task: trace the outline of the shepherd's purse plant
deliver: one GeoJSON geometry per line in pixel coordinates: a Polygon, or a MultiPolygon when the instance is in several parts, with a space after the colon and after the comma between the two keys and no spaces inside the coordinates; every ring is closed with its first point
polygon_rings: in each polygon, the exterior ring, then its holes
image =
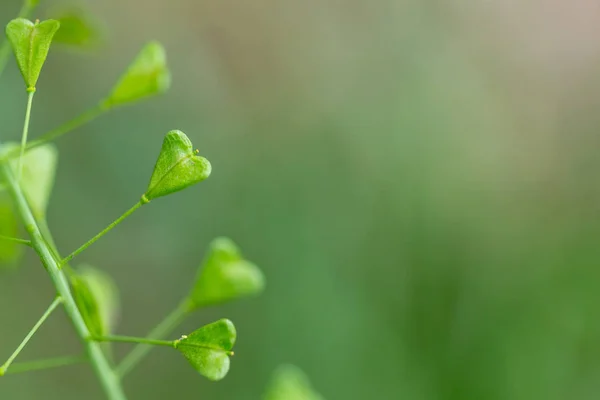
{"type": "Polygon", "coordinates": [[[18,18],[9,21],[5,28],[6,38],[0,45],[0,75],[12,54],[23,78],[25,118],[20,143],[0,142],[0,264],[15,264],[27,246],[35,251],[55,287],[55,297],[48,300],[49,306],[15,350],[0,367],[0,376],[79,363],[87,363],[92,367],[109,400],[125,400],[122,381],[153,347],[166,347],[180,353],[199,374],[212,381],[221,380],[227,375],[237,335],[235,325],[229,319],[220,319],[180,337],[167,339],[185,317],[206,307],[258,294],[264,289],[265,279],[260,269],[245,258],[236,244],[228,238],[216,238],[210,243],[193,285],[172,312],[145,337],[115,335],[115,316],[119,308],[116,286],[106,271],[84,264],[72,265],[84,251],[137,210],[163,197],[191,187],[210,177],[211,163],[199,154],[186,134],[176,129],[166,133],[146,188],[138,199],[133,199],[131,208],[95,236],[65,255],[56,246],[45,215],[53,184],[58,153],[52,142],[105,113],[122,106],[163,93],[170,87],[170,76],[165,51],[159,42],[151,42],[145,45],[106,97],[82,114],[67,123],[29,140],[29,124],[39,77],[54,40],[71,45],[85,43],[90,30],[85,20],[74,17],[32,21],[28,19],[39,0],[26,0],[18,18]],[[83,353],[29,362],[18,362],[19,354],[50,315],[59,307],[63,307],[83,345],[83,353]],[[122,360],[114,361],[109,345],[113,342],[134,343],[134,348],[122,360]],[[19,236],[24,229],[27,238],[19,236]]]}

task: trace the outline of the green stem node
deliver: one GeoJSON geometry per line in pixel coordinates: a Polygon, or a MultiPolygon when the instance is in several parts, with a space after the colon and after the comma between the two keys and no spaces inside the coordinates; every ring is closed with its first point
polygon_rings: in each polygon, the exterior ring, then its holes
{"type": "Polygon", "coordinates": [[[32,241],[32,245],[50,276],[59,295],[63,301],[65,310],[73,325],[78,335],[82,340],[91,365],[94,369],[107,395],[109,400],[127,400],[117,376],[114,372],[101,347],[98,343],[84,340],[90,336],[90,332],[74,300],[67,277],[60,269],[59,263],[55,257],[60,253],[50,245],[48,240],[41,234],[39,222],[35,218],[27,201],[20,187],[10,169],[5,165],[0,164],[0,175],[4,174],[8,191],[17,207],[17,211],[32,241]]]}
{"type": "Polygon", "coordinates": [[[10,237],[11,236],[0,235],[0,240],[5,240],[15,242],[21,244],[26,245],[31,247],[32,245],[30,240],[18,238],[10,237]]]}

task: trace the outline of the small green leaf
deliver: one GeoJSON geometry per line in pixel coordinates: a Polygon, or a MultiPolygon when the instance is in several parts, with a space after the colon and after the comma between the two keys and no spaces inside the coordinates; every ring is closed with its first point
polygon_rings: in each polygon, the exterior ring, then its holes
{"type": "Polygon", "coordinates": [[[324,400],[322,396],[313,390],[308,378],[302,370],[295,366],[291,365],[281,365],[275,372],[266,394],[263,400],[324,400]]]}
{"type": "MultiPolygon", "coordinates": [[[[52,144],[47,144],[42,146],[36,147],[26,152],[23,159],[23,167],[21,175],[21,186],[30,204],[30,206],[35,216],[40,219],[44,219],[46,214],[47,207],[53,186],[58,158],[58,153],[56,147],[52,144]]],[[[0,149],[0,155],[11,152],[20,147],[17,143],[5,143],[0,149]]],[[[16,174],[18,166],[18,159],[13,158],[10,163],[12,171],[16,174]]],[[[4,183],[0,181],[0,187],[4,183]]]]}
{"type": "Polygon", "coordinates": [[[190,301],[193,308],[197,308],[207,305],[220,303],[246,296],[255,295],[263,291],[265,284],[265,279],[261,270],[254,264],[244,259],[235,243],[229,239],[224,237],[215,239],[211,244],[205,260],[201,268],[190,296],[190,301]]]}
{"type": "Polygon", "coordinates": [[[53,40],[54,43],[75,47],[83,48],[87,48],[95,46],[100,42],[101,34],[97,24],[91,16],[80,9],[74,8],[54,14],[60,23],[60,28],[56,33],[53,40]]]}
{"type": "Polygon", "coordinates": [[[89,330],[95,336],[103,336],[109,334],[114,326],[117,318],[119,309],[118,290],[111,277],[104,272],[90,266],[85,265],[79,267],[76,273],[71,275],[71,283],[74,297],[89,330]]]}
{"type": "Polygon", "coordinates": [[[119,81],[106,101],[106,106],[115,106],[135,101],[153,95],[163,93],[170,87],[170,74],[166,62],[166,54],[164,49],[160,43],[156,42],[151,42],[144,47],[119,81]]]}
{"type": "MultiPolygon", "coordinates": [[[[5,193],[0,193],[0,235],[8,237],[18,237],[18,222],[9,198],[5,193]]],[[[22,254],[23,246],[13,241],[0,239],[0,266],[10,265],[14,265],[18,260],[22,254]]]]}
{"type": "Polygon", "coordinates": [[[230,363],[229,357],[233,354],[232,349],[236,340],[236,331],[232,322],[227,319],[222,319],[207,325],[180,339],[175,342],[175,346],[185,357],[196,370],[202,375],[211,380],[216,381],[223,379],[229,371],[230,363]]]}
{"type": "Polygon", "coordinates": [[[166,135],[147,190],[145,194],[145,201],[149,201],[155,198],[167,195],[184,189],[208,178],[211,172],[211,165],[207,159],[197,155],[198,150],[194,151],[192,144],[188,137],[183,132],[176,130],[172,130],[166,135]]]}
{"type": "Polygon", "coordinates": [[[53,36],[60,27],[60,23],[55,20],[48,20],[34,23],[24,18],[18,18],[9,22],[6,28],[6,35],[12,46],[19,68],[24,79],[28,91],[34,91],[42,68],[47,56],[53,36]]]}

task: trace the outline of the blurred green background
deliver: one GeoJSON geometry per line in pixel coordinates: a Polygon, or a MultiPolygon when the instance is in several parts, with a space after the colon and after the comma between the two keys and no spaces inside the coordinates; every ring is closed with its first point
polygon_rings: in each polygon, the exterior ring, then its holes
{"type": "MultiPolygon", "coordinates": [[[[209,241],[217,235],[231,236],[266,273],[269,287],[262,297],[202,311],[186,322],[175,335],[225,316],[235,321],[240,336],[229,376],[218,384],[201,378],[179,355],[159,348],[124,382],[131,399],[259,399],[274,368],[284,361],[300,365],[326,399],[597,399],[600,394],[600,183],[597,172],[600,165],[600,58],[598,6],[588,1],[530,0],[453,2],[408,0],[278,1],[109,0],[83,3],[107,31],[105,46],[83,54],[52,49],[38,85],[30,133],[33,138],[82,112],[105,95],[146,40],[157,39],[166,45],[174,82],[168,95],[112,112],[57,142],[62,154],[49,213],[49,223],[63,254],[76,248],[136,202],[146,186],[164,134],[171,129],[182,129],[214,166],[211,178],[193,189],[152,202],[77,259],[105,269],[117,280],[124,303],[118,333],[142,336],[173,308],[187,291],[209,241]]],[[[7,358],[48,304],[54,290],[34,254],[28,253],[21,268],[0,274],[0,359],[7,358]]],[[[0,399],[104,399],[91,369],[85,366],[1,378],[0,399]]],[[[0,80],[1,140],[19,138],[27,95],[13,59],[0,80]]],[[[79,344],[63,312],[54,315],[22,354],[21,360],[78,352],[79,344]]],[[[19,1],[5,0],[0,5],[2,24],[18,13],[19,1]]],[[[58,2],[44,0],[36,16],[44,19],[58,2]]]]}

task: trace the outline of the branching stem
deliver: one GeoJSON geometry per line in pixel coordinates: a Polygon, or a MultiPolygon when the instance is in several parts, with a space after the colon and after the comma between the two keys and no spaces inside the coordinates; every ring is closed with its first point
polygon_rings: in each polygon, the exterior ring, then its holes
{"type": "Polygon", "coordinates": [[[37,331],[56,308],[62,301],[61,297],[56,297],[55,299],[44,313],[29,332],[17,348],[2,366],[0,366],[0,376],[4,375],[12,363],[34,335],[37,331]]]}
{"type": "MultiPolygon", "coordinates": [[[[64,135],[89,122],[101,115],[109,110],[109,107],[104,103],[100,103],[100,104],[84,112],[75,118],[52,130],[29,142],[26,147],[27,150],[46,144],[64,135]]],[[[2,162],[15,157],[19,155],[18,149],[17,151],[8,151],[0,158],[0,162],[2,162]]]]}
{"type": "Polygon", "coordinates": [[[65,356],[63,357],[59,357],[37,360],[27,362],[13,363],[10,369],[6,373],[6,375],[28,372],[48,369],[72,365],[82,363],[89,361],[88,359],[82,356],[65,356]]]}
{"type": "MultiPolygon", "coordinates": [[[[158,338],[160,339],[171,333],[183,320],[190,311],[189,302],[187,300],[183,302],[176,308],[161,322],[153,329],[148,334],[146,337],[151,338],[158,338]]],[[[152,348],[153,347],[142,344],[137,344],[130,353],[128,353],[114,371],[122,378],[129,372],[149,353],[152,348]]]]}
{"type": "Polygon", "coordinates": [[[175,347],[176,341],[161,340],[145,338],[126,336],[113,335],[109,336],[104,336],[90,337],[87,339],[91,341],[104,342],[111,342],[134,343],[160,346],[175,347]]]}
{"type": "Polygon", "coordinates": [[[109,225],[103,230],[91,239],[85,243],[62,260],[61,265],[63,265],[71,261],[72,259],[85,250],[94,243],[107,233],[124,220],[145,203],[142,201],[140,201],[122,215],[116,220],[109,225]]]}
{"type": "Polygon", "coordinates": [[[65,310],[73,325],[78,335],[82,340],[91,364],[95,371],[107,395],[110,400],[127,400],[118,378],[98,343],[86,340],[91,334],[74,300],[68,280],[64,273],[60,268],[58,252],[41,233],[39,223],[35,218],[27,201],[19,185],[8,166],[0,164],[0,177],[2,173],[6,179],[7,188],[16,206],[18,212],[31,239],[32,245],[50,276],[58,294],[62,298],[65,310]]]}
{"type": "Polygon", "coordinates": [[[18,238],[10,237],[11,236],[0,235],[0,240],[5,240],[10,241],[21,244],[26,245],[31,247],[31,245],[32,245],[30,240],[18,238]]]}

